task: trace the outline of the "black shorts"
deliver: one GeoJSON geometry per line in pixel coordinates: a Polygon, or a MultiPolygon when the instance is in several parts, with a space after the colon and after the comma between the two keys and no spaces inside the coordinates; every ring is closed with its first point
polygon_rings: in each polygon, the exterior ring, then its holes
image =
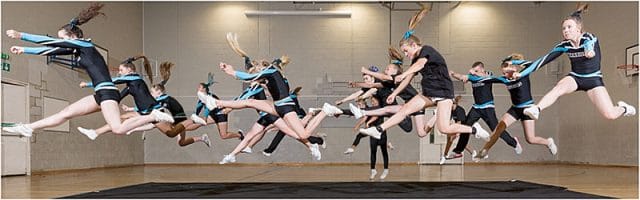
{"type": "Polygon", "coordinates": [[[226,114],[216,114],[212,112],[211,111],[209,116],[213,119],[215,123],[220,123],[227,122],[228,120],[228,115],[226,114]]]}
{"type": "Polygon", "coordinates": [[[263,116],[258,119],[257,123],[263,126],[264,127],[266,127],[276,122],[279,118],[279,117],[270,114],[266,114],[268,115],[263,116]]]}
{"type": "Polygon", "coordinates": [[[531,118],[523,113],[524,108],[511,107],[511,108],[506,112],[517,120],[523,121],[528,120],[532,120],[531,118]]]}
{"type": "Polygon", "coordinates": [[[174,119],[174,121],[173,125],[176,125],[188,119],[187,118],[186,116],[179,116],[177,117],[172,118],[174,119]]]}
{"type": "Polygon", "coordinates": [[[118,90],[108,89],[103,89],[95,92],[94,97],[95,100],[98,105],[102,104],[100,103],[107,100],[113,100],[119,103],[120,99],[120,94],[118,90]]]}
{"type": "Polygon", "coordinates": [[[281,106],[275,106],[275,109],[280,118],[284,118],[284,117],[287,113],[294,112],[296,111],[296,107],[293,105],[283,105],[281,106]]]}
{"type": "Polygon", "coordinates": [[[568,76],[572,77],[575,81],[577,85],[577,91],[587,91],[600,86],[604,86],[604,81],[603,83],[602,77],[580,77],[570,74],[568,76]]]}

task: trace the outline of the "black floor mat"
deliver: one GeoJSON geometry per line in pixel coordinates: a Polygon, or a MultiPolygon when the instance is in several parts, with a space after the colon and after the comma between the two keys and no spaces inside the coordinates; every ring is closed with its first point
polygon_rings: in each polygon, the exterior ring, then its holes
{"type": "Polygon", "coordinates": [[[369,199],[408,198],[567,198],[572,199],[595,198],[610,198],[601,196],[570,191],[563,187],[552,186],[519,181],[471,181],[467,182],[297,182],[275,183],[148,183],[74,195],[62,198],[160,198],[164,199],[173,198],[292,198],[300,199],[309,198],[365,198],[369,199]]]}

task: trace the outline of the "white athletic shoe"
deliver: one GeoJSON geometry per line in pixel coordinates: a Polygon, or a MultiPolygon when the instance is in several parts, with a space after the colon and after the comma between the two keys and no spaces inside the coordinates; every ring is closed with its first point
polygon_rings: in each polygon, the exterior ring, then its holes
{"type": "Polygon", "coordinates": [[[625,111],[623,115],[626,116],[634,116],[636,113],[636,109],[632,106],[622,101],[618,101],[620,102],[617,102],[617,105],[621,107],[624,107],[626,111],[625,111]]]}
{"type": "Polygon", "coordinates": [[[378,172],[374,169],[371,169],[371,173],[369,179],[373,180],[375,177],[377,173],[378,172]]]}
{"type": "Polygon", "coordinates": [[[345,154],[349,155],[347,154],[351,154],[355,151],[354,150],[353,148],[349,148],[343,153],[345,154]]]}
{"type": "Polygon", "coordinates": [[[380,177],[380,179],[385,179],[389,172],[389,170],[388,169],[384,169],[380,177]]]}
{"type": "Polygon", "coordinates": [[[446,157],[445,156],[441,156],[441,158],[439,164],[442,165],[445,163],[446,159],[446,157]]]}
{"type": "Polygon", "coordinates": [[[478,151],[474,150],[472,152],[472,158],[476,157],[477,156],[477,152],[478,151]]]}
{"type": "Polygon", "coordinates": [[[520,153],[521,155],[523,150],[521,145],[517,137],[514,137],[514,139],[516,142],[516,147],[514,149],[516,154],[520,155],[520,153]]]}
{"type": "Polygon", "coordinates": [[[330,116],[341,114],[343,113],[342,110],[337,107],[327,103],[324,103],[322,110],[323,111],[328,115],[332,115],[330,116]]]}
{"type": "Polygon", "coordinates": [[[349,104],[349,108],[350,110],[353,114],[356,119],[359,119],[364,116],[364,111],[358,107],[350,103],[349,104]]]}
{"type": "Polygon", "coordinates": [[[263,151],[262,150],[262,154],[267,157],[270,157],[271,155],[271,153],[267,153],[263,151]]]}
{"type": "Polygon", "coordinates": [[[547,146],[549,149],[552,155],[556,155],[557,153],[557,147],[553,139],[554,138],[548,138],[549,144],[547,146]]]}
{"type": "Polygon", "coordinates": [[[225,155],[225,156],[222,161],[219,162],[219,164],[235,163],[236,161],[235,156],[233,155],[225,155]]]}
{"type": "Polygon", "coordinates": [[[241,152],[241,153],[245,153],[250,154],[252,153],[252,149],[249,147],[245,147],[241,152]]]}
{"type": "Polygon", "coordinates": [[[155,118],[155,121],[160,122],[166,122],[173,123],[174,121],[173,117],[169,114],[162,112],[158,110],[154,109],[155,110],[152,110],[150,114],[155,118]]]}
{"type": "Polygon", "coordinates": [[[473,126],[476,130],[475,138],[480,138],[486,141],[489,141],[490,139],[490,134],[480,126],[480,124],[476,122],[476,123],[473,124],[473,126]]]}
{"type": "Polygon", "coordinates": [[[321,153],[319,149],[319,146],[316,144],[312,144],[310,149],[311,151],[312,157],[317,160],[321,160],[321,153]]]}
{"type": "Polygon", "coordinates": [[[482,149],[477,155],[472,158],[473,161],[476,162],[481,161],[479,160],[487,159],[488,157],[488,151],[484,149],[482,149]]]}
{"type": "Polygon", "coordinates": [[[534,120],[538,120],[539,119],[540,109],[538,106],[534,105],[533,106],[526,108],[523,111],[524,114],[528,116],[534,120]]]}
{"type": "Polygon", "coordinates": [[[387,144],[387,148],[391,150],[394,150],[396,148],[390,143],[392,142],[388,142],[387,144]]]}
{"type": "Polygon", "coordinates": [[[10,127],[3,127],[2,130],[13,133],[19,133],[23,136],[26,137],[31,137],[34,130],[28,127],[27,128],[25,124],[16,124],[16,126],[10,127]]]}
{"type": "Polygon", "coordinates": [[[207,145],[207,147],[211,147],[211,142],[207,134],[203,134],[201,137],[201,141],[207,145]]]}
{"type": "Polygon", "coordinates": [[[381,138],[381,133],[375,128],[377,127],[369,127],[371,128],[363,129],[359,129],[359,132],[363,134],[368,135],[374,138],[379,139],[381,138]]]}
{"type": "Polygon", "coordinates": [[[323,143],[320,147],[323,149],[326,149],[327,147],[327,138],[326,140],[327,134],[325,133],[318,133],[318,137],[319,136],[323,139],[323,143]]]}
{"type": "Polygon", "coordinates": [[[81,127],[77,127],[77,128],[82,134],[86,135],[89,139],[94,140],[96,139],[98,135],[97,134],[95,130],[93,129],[86,129],[81,127]]]}
{"type": "Polygon", "coordinates": [[[199,124],[204,126],[207,125],[206,120],[205,120],[194,113],[194,114],[191,115],[190,118],[194,123],[199,124]]]}
{"type": "Polygon", "coordinates": [[[206,94],[207,93],[201,92],[197,92],[197,96],[200,101],[204,103],[207,108],[207,109],[212,110],[216,108],[217,108],[216,99],[211,96],[206,94]]]}
{"type": "Polygon", "coordinates": [[[318,112],[322,111],[322,109],[320,108],[309,108],[308,111],[311,115],[315,115],[314,116],[318,114],[318,112]]]}

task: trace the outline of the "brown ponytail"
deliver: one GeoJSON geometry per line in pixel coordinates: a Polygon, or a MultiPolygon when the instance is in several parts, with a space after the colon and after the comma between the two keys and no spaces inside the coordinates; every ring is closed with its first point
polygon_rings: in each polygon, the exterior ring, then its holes
{"type": "Polygon", "coordinates": [[[68,33],[74,35],[79,38],[83,38],[84,37],[83,32],[79,27],[93,18],[98,15],[101,15],[106,16],[104,13],[100,12],[100,11],[104,5],[104,4],[96,2],[94,2],[86,9],[80,12],[77,17],[73,18],[69,23],[62,26],[61,29],[63,29],[68,33]]]}

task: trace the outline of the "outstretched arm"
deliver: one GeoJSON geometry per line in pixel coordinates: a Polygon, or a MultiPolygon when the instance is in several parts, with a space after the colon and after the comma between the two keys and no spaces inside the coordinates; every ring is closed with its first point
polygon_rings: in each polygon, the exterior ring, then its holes
{"type": "Polygon", "coordinates": [[[368,75],[369,75],[377,79],[384,80],[392,80],[393,78],[389,75],[383,73],[377,72],[375,72],[371,71],[364,67],[362,67],[361,70],[362,73],[368,75]]]}
{"type": "MultiPolygon", "coordinates": [[[[397,95],[401,92],[408,86],[415,75],[416,74],[409,74],[409,76],[402,81],[397,88],[393,91],[391,95],[389,95],[386,101],[389,104],[391,104],[395,99],[397,95]]],[[[396,78],[398,78],[397,76],[396,78]]]]}
{"type": "Polygon", "coordinates": [[[335,102],[336,105],[339,105],[345,102],[356,99],[359,96],[364,92],[361,90],[359,90],[346,97],[342,99],[335,102]]]}
{"type": "Polygon", "coordinates": [[[469,80],[468,76],[466,75],[459,74],[455,72],[450,70],[449,72],[451,77],[452,77],[465,83],[469,80]]]}

